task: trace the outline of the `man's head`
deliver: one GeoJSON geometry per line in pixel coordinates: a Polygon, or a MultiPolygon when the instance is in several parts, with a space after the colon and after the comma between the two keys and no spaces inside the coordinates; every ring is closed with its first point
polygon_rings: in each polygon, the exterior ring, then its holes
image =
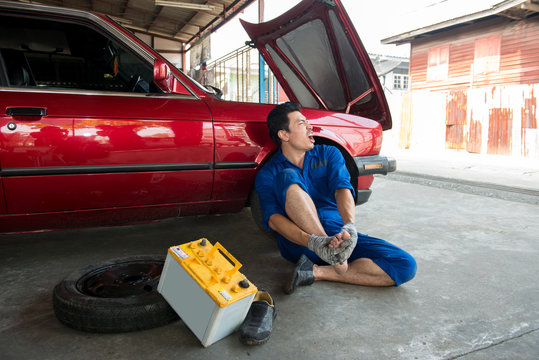
{"type": "Polygon", "coordinates": [[[269,134],[273,141],[279,146],[283,146],[283,143],[302,150],[311,150],[314,146],[314,140],[312,136],[312,128],[301,112],[301,106],[293,102],[285,102],[272,109],[267,118],[267,125],[269,130],[269,134]]]}

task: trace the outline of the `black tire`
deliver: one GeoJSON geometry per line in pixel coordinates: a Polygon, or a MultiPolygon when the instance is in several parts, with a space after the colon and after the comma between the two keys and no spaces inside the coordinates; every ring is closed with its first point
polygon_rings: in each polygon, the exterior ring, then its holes
{"type": "Polygon", "coordinates": [[[277,232],[266,229],[262,224],[262,211],[258,195],[255,190],[254,185],[250,193],[249,197],[249,201],[251,212],[253,219],[260,230],[265,236],[275,241],[277,232]]]}
{"type": "Polygon", "coordinates": [[[165,256],[159,255],[148,255],[119,258],[88,266],[74,272],[56,286],[53,293],[53,304],[55,315],[61,323],[78,330],[101,333],[114,333],[134,331],[148,329],[164,325],[178,319],[177,315],[164,299],[157,291],[157,287],[164,263],[165,256]]]}

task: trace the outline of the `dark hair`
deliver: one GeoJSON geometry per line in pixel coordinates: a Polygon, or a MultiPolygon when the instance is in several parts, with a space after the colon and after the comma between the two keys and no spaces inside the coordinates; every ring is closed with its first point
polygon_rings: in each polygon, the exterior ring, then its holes
{"type": "Polygon", "coordinates": [[[279,130],[284,130],[289,131],[289,121],[288,114],[295,111],[301,111],[301,105],[297,103],[288,101],[278,105],[271,110],[267,117],[267,124],[270,136],[275,143],[279,146],[281,145],[281,140],[278,135],[279,130]]]}

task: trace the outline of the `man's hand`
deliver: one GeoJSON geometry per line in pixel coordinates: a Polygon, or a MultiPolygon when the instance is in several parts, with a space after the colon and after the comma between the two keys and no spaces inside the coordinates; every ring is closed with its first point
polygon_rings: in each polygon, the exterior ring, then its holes
{"type": "Polygon", "coordinates": [[[356,244],[357,244],[358,236],[357,230],[355,225],[353,222],[349,222],[342,227],[340,232],[339,233],[341,234],[346,231],[350,235],[350,239],[344,241],[342,245],[348,246],[352,246],[352,248],[355,248],[356,244]]]}
{"type": "Polygon", "coordinates": [[[329,246],[340,250],[336,255],[335,259],[338,264],[342,264],[346,262],[351,255],[357,243],[358,236],[357,235],[357,231],[354,223],[351,222],[346,224],[342,227],[340,232],[336,235],[332,241],[329,246]],[[343,233],[348,233],[350,237],[343,241],[343,233]]]}
{"type": "Polygon", "coordinates": [[[334,265],[338,263],[340,259],[338,256],[339,252],[344,250],[341,248],[331,248],[328,246],[332,241],[336,237],[319,236],[314,234],[310,236],[308,243],[308,248],[316,253],[321,259],[330,264],[334,265]]]}

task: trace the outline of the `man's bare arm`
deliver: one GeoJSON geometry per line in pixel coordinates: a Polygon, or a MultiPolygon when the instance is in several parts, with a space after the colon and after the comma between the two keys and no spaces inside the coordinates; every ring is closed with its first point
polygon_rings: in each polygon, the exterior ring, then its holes
{"type": "Polygon", "coordinates": [[[336,190],[334,195],[336,200],[338,210],[340,214],[344,224],[352,222],[355,223],[355,210],[356,208],[354,199],[351,191],[347,188],[341,188],[336,190]]]}
{"type": "Polygon", "coordinates": [[[269,219],[268,224],[271,229],[277,232],[284,237],[289,240],[297,244],[307,247],[310,235],[297,226],[297,225],[284,216],[280,214],[273,214],[269,219]]]}
{"type": "MultiPolygon", "coordinates": [[[[351,191],[347,188],[341,188],[336,190],[334,194],[336,201],[338,210],[340,214],[344,224],[351,223],[355,223],[355,202],[351,191]]],[[[338,236],[331,242],[330,247],[335,248],[339,247],[343,241],[342,237],[338,236]]]]}

